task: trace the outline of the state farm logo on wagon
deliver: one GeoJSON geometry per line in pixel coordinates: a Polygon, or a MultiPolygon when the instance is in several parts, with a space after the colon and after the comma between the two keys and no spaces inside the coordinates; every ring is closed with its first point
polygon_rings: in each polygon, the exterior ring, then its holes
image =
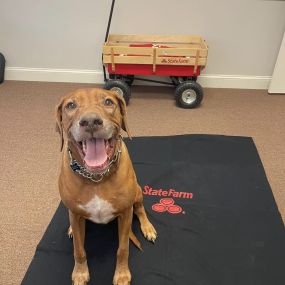
{"type": "Polygon", "coordinates": [[[193,197],[193,193],[187,192],[183,192],[177,191],[173,189],[164,190],[162,189],[154,189],[150,186],[146,185],[143,190],[143,195],[155,196],[164,197],[159,200],[159,203],[156,203],[152,205],[152,210],[159,213],[180,214],[180,213],[185,214],[185,213],[180,205],[176,204],[174,198],[192,199],[193,197]]]}

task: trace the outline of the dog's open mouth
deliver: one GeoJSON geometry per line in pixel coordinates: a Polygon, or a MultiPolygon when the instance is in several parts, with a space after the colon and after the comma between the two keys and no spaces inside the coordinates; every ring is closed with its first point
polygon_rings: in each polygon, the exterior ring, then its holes
{"type": "Polygon", "coordinates": [[[92,172],[100,172],[104,170],[108,165],[110,160],[114,153],[115,139],[112,139],[106,140],[102,138],[94,138],[90,139],[87,139],[77,143],[77,145],[80,151],[79,151],[82,158],[87,169],[92,172]]]}

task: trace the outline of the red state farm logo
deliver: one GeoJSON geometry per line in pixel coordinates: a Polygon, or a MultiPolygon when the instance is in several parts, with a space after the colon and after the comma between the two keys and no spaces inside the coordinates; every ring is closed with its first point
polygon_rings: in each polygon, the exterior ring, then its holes
{"type": "Polygon", "coordinates": [[[166,211],[171,214],[178,214],[182,212],[182,207],[179,206],[174,204],[174,200],[171,198],[164,198],[160,200],[160,203],[155,204],[152,206],[152,210],[162,213],[162,212],[166,212],[166,211]]]}
{"type": "Polygon", "coordinates": [[[154,189],[151,187],[146,185],[143,190],[143,194],[153,196],[168,197],[160,199],[159,203],[157,203],[152,206],[152,210],[160,213],[167,212],[171,214],[174,214],[185,213],[182,208],[181,206],[175,204],[174,198],[191,199],[193,198],[193,193],[189,192],[183,192],[177,191],[173,189],[166,190],[160,189],[154,189]]]}

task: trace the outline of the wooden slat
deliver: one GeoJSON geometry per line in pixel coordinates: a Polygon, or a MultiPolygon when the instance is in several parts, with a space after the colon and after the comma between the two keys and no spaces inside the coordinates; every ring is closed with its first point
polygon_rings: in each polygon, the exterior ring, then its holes
{"type": "Polygon", "coordinates": [[[111,49],[113,49],[115,55],[116,54],[122,54],[126,55],[130,54],[145,55],[151,55],[153,54],[152,47],[131,47],[125,46],[127,47],[119,46],[105,46],[107,45],[103,46],[103,54],[111,54],[111,49]]]}
{"type": "Polygon", "coordinates": [[[126,47],[130,47],[131,44],[143,45],[144,44],[150,44],[162,46],[166,46],[169,48],[191,48],[189,49],[198,48],[202,48],[201,44],[199,43],[162,43],[156,44],[158,43],[139,43],[121,42],[109,42],[104,46],[110,46],[117,47],[115,46],[126,47]]]}
{"type": "Polygon", "coordinates": [[[157,55],[156,57],[157,49],[158,48],[153,48],[153,73],[157,72],[156,71],[156,63],[157,55]]]}
{"type": "MultiPolygon", "coordinates": [[[[118,56],[114,55],[114,64],[149,64],[153,65],[154,61],[152,56],[118,56]]],[[[157,57],[156,55],[155,64],[158,65],[195,65],[196,61],[196,58],[190,58],[168,57],[157,57]]],[[[206,58],[203,58],[199,57],[197,61],[197,66],[205,66],[206,64],[206,58]]],[[[112,62],[111,55],[104,55],[103,58],[103,62],[107,64],[112,62]]]]}
{"type": "Polygon", "coordinates": [[[199,59],[200,50],[197,50],[196,53],[195,63],[194,68],[194,75],[197,71],[197,70],[199,59]]]}
{"type": "MultiPolygon", "coordinates": [[[[115,65],[116,64],[153,64],[153,60],[152,56],[114,56],[115,65]]],[[[111,56],[109,55],[104,55],[103,58],[103,62],[106,63],[111,63],[111,56]]]]}
{"type": "Polygon", "coordinates": [[[114,55],[114,51],[112,47],[111,50],[111,61],[112,69],[113,73],[115,70],[115,66],[114,55]]]}
{"type": "Polygon", "coordinates": [[[205,41],[201,38],[201,47],[206,50],[208,50],[208,47],[205,41]]]}
{"type": "MultiPolygon", "coordinates": [[[[197,49],[179,48],[158,48],[157,51],[157,56],[193,56],[197,57],[196,56],[197,49]]],[[[207,55],[207,50],[201,49],[200,50],[200,57],[206,57],[207,55]]]]}
{"type": "MultiPolygon", "coordinates": [[[[103,54],[107,54],[105,55],[111,54],[111,50],[113,50],[114,54],[127,55],[153,55],[153,50],[152,52],[153,47],[132,47],[110,46],[104,46],[103,49],[103,54]]],[[[197,49],[189,48],[161,48],[157,47],[157,53],[156,51],[157,56],[195,56],[196,58],[196,53],[197,49]]],[[[201,48],[200,52],[200,56],[202,57],[206,57],[207,55],[207,50],[201,48]]]]}
{"type": "Polygon", "coordinates": [[[201,36],[197,36],[176,35],[175,35],[109,35],[107,43],[115,42],[119,42],[138,43],[200,43],[201,36]]]}

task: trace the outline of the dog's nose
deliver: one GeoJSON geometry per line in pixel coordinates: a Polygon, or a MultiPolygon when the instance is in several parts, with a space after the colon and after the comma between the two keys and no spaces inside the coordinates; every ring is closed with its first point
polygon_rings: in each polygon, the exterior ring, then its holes
{"type": "Polygon", "coordinates": [[[103,121],[101,117],[98,114],[94,113],[89,113],[91,114],[87,114],[80,118],[79,125],[83,127],[87,127],[91,129],[97,128],[103,125],[103,121]]]}

